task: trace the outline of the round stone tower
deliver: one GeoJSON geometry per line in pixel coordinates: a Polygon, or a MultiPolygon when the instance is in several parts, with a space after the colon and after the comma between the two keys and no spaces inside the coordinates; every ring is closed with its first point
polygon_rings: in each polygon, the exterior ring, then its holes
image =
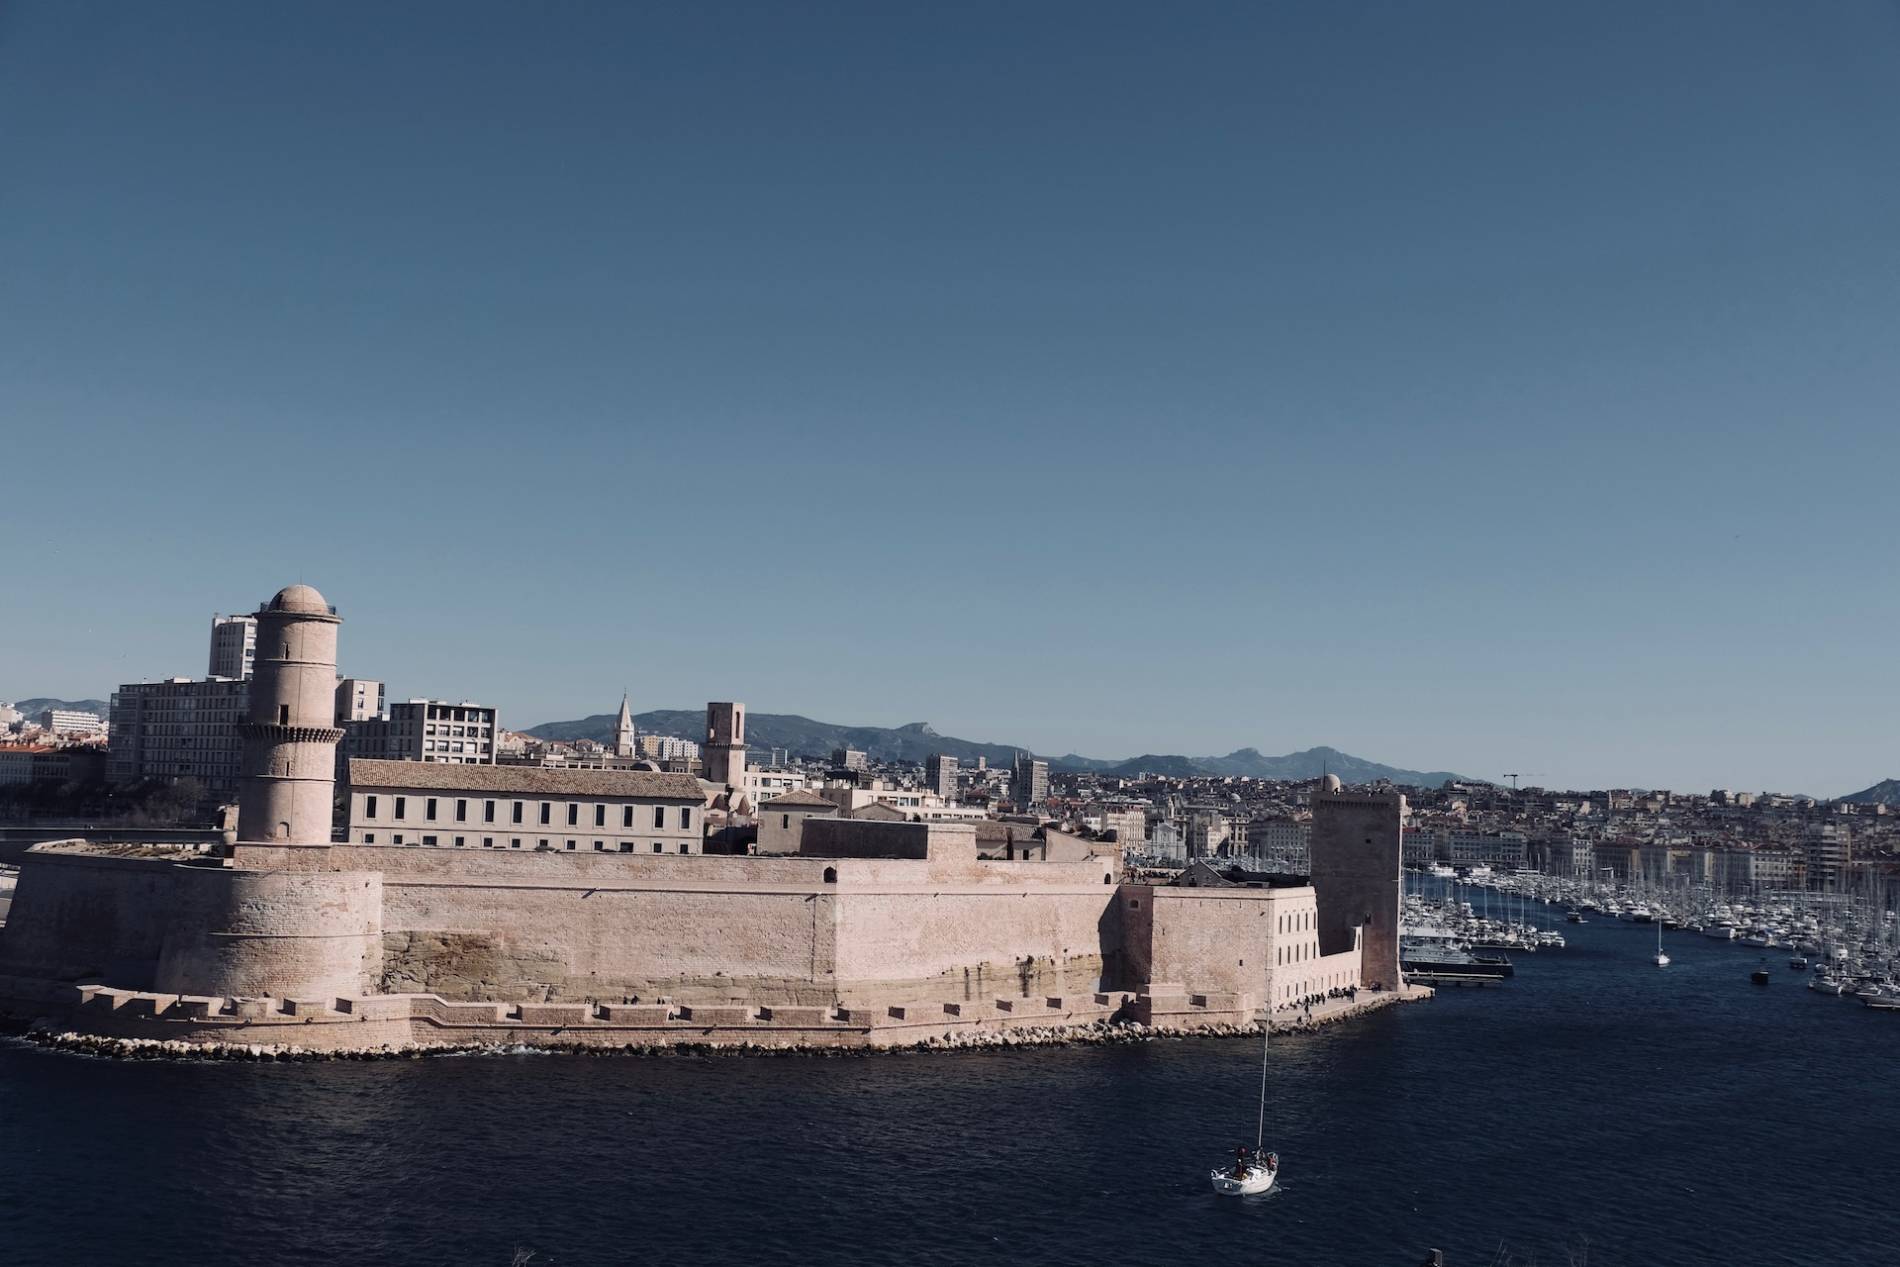
{"type": "Polygon", "coordinates": [[[237,834],[238,843],[326,846],[330,843],[335,770],[335,746],[343,732],[334,725],[338,625],[342,623],[317,589],[299,584],[283,588],[257,614],[256,654],[247,720],[240,727],[244,740],[237,834]]]}

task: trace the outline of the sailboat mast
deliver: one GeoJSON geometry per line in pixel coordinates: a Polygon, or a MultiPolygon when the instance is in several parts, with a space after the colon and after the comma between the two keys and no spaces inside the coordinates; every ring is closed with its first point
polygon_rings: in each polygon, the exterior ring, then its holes
{"type": "Polygon", "coordinates": [[[1267,1077],[1267,1055],[1270,1045],[1270,1006],[1267,1016],[1263,1021],[1263,1053],[1258,1121],[1257,1128],[1256,1151],[1260,1150],[1264,1143],[1264,1118],[1267,1077]]]}

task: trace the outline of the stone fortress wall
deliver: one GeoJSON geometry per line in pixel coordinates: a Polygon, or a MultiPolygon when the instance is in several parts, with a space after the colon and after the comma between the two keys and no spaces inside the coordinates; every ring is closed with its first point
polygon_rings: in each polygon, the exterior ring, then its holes
{"type": "MultiPolygon", "coordinates": [[[[0,1011],[22,1020],[189,1041],[263,1041],[338,1050],[410,1041],[886,1045],[959,1031],[1085,1025],[1117,1016],[1171,1026],[1246,1022],[1263,1008],[1360,979],[1360,942],[1395,926],[1399,800],[1317,797],[1313,854],[1334,888],[1178,888],[1124,884],[1117,853],[1041,862],[982,858],[970,824],[808,819],[795,856],[749,856],[408,848],[327,843],[334,731],[317,724],[328,699],[308,684],[332,676],[337,618],[316,590],[294,585],[260,610],[259,681],[248,737],[238,840],[211,857],[189,847],[61,842],[28,851],[0,943],[0,1011]]],[[[714,706],[734,743],[742,742],[741,706],[714,706]]]]}

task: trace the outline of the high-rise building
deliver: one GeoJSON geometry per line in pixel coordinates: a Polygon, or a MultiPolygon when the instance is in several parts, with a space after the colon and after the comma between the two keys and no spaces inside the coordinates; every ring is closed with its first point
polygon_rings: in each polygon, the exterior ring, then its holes
{"type": "Polygon", "coordinates": [[[1027,753],[1018,753],[1014,765],[1012,780],[1012,795],[1016,803],[1026,808],[1039,805],[1047,801],[1049,782],[1047,761],[1034,758],[1027,753]]]}
{"type": "Polygon", "coordinates": [[[959,760],[954,756],[943,754],[933,754],[926,759],[926,782],[929,788],[947,801],[955,801],[958,789],[957,782],[959,760]]]}
{"type": "Polygon", "coordinates": [[[746,766],[746,750],[743,703],[710,701],[707,706],[707,738],[703,749],[705,777],[709,782],[729,786],[742,785],[746,766]]]}
{"type": "Polygon", "coordinates": [[[1837,886],[1852,860],[1851,831],[1846,825],[1834,823],[1816,823],[1808,826],[1805,844],[1805,884],[1809,889],[1825,889],[1837,886]]]}
{"type": "Polygon", "coordinates": [[[496,759],[497,710],[464,700],[459,702],[424,699],[415,699],[388,705],[387,717],[350,722],[346,727],[342,750],[345,758],[404,760],[458,764],[494,764],[496,759]]]}
{"type": "Polygon", "coordinates": [[[870,767],[867,752],[840,747],[833,750],[831,757],[831,765],[836,769],[857,772],[865,771],[870,767]]]}
{"type": "Polygon", "coordinates": [[[257,617],[250,615],[226,615],[214,614],[210,636],[207,676],[247,681],[253,675],[258,633],[257,617]]]}
{"type": "Polygon", "coordinates": [[[355,722],[379,719],[384,711],[385,690],[383,682],[368,679],[346,678],[338,681],[335,692],[335,722],[339,727],[355,722]]]}
{"type": "Polygon", "coordinates": [[[237,796],[243,741],[238,729],[248,710],[249,682],[220,678],[199,681],[181,677],[164,681],[121,685],[111,698],[108,777],[114,783],[133,783],[151,779],[196,778],[213,798],[228,799],[237,796]]]}

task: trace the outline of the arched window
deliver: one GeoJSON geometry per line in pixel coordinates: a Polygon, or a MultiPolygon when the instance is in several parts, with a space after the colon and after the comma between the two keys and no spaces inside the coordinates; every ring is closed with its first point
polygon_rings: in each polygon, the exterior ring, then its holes
{"type": "Polygon", "coordinates": [[[826,867],[823,872],[823,882],[828,884],[837,883],[837,873],[835,867],[826,867]]]}

